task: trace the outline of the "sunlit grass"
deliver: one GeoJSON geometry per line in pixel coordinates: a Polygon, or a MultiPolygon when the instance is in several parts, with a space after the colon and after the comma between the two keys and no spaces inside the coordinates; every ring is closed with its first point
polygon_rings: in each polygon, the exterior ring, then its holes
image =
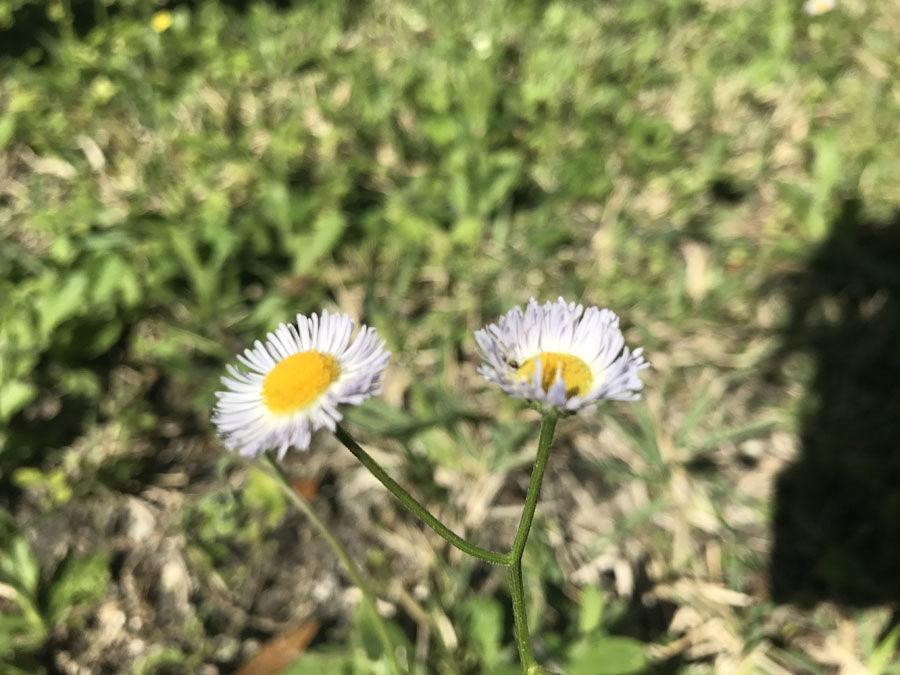
{"type": "MultiPolygon", "coordinates": [[[[95,3],[75,2],[72,35],[38,3],[0,0],[0,332],[0,480],[3,486],[0,659],[27,674],[52,667],[47,653],[87,667],[138,672],[236,670],[266,641],[316,618],[324,627],[312,649],[317,663],[350,663],[360,673],[380,659],[373,633],[334,561],[256,475],[223,454],[206,419],[222,364],[246,341],[299,312],[335,306],[376,327],[396,357],[381,401],[349,418],[375,457],[418,485],[423,501],[488,546],[509,543],[528,477],[537,419],[479,382],[472,330],[532,295],[548,300],[561,295],[621,310],[629,342],[643,344],[652,363],[646,403],[572,425],[557,441],[525,569],[541,659],[563,664],[588,636],[638,639],[663,672],[826,672],[889,663],[888,609],[876,603],[848,610],[828,602],[803,610],[771,600],[768,575],[777,478],[799,460],[802,427],[816,405],[814,354],[785,329],[801,311],[789,284],[827,247],[850,201],[862,210],[847,222],[889,231],[900,202],[897,38],[900,16],[890,3],[840,2],[828,13],[807,17],[800,2],[462,3],[198,3],[159,7],[123,0],[95,18],[95,3]],[[172,12],[165,31],[153,13],[172,12]]],[[[332,444],[290,466],[388,601],[384,612],[423,672],[503,672],[515,659],[502,578],[447,551],[451,565],[430,553],[440,542],[401,512],[332,444]]],[[[852,259],[886,290],[860,304],[863,319],[891,304],[891,263],[878,258],[880,243],[852,259]]],[[[826,295],[813,298],[820,333],[849,310],[826,295]]]]}

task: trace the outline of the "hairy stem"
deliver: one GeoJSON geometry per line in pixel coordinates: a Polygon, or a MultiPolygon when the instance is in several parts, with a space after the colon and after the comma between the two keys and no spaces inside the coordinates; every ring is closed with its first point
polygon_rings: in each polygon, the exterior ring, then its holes
{"type": "Polygon", "coordinates": [[[524,673],[535,662],[532,650],[529,631],[528,629],[521,560],[517,560],[510,565],[508,577],[514,620],[516,641],[522,667],[524,673]]]}
{"type": "Polygon", "coordinates": [[[552,411],[545,413],[541,430],[536,460],[534,465],[523,511],[511,551],[509,555],[510,563],[509,584],[512,602],[516,637],[523,673],[535,672],[537,667],[532,650],[530,633],[528,628],[524,584],[521,563],[539,497],[541,486],[559,413],[552,411]]]}
{"type": "Polygon", "coordinates": [[[523,510],[511,550],[507,555],[482,548],[457,535],[433,515],[390,476],[339,424],[334,432],[338,439],[394,496],[402,504],[453,546],[480,560],[508,568],[509,572],[509,585],[514,619],[516,640],[523,672],[529,674],[545,672],[535,660],[532,649],[530,632],[528,628],[524,582],[522,571],[522,559],[539,498],[541,486],[559,413],[553,410],[544,413],[537,453],[523,510]]]}
{"type": "Polygon", "coordinates": [[[387,473],[374,458],[365,451],[349,434],[344,428],[338,425],[335,432],[337,438],[391,493],[400,503],[417,516],[433,530],[451,544],[468,554],[483,561],[497,565],[508,566],[510,559],[508,555],[479,547],[458,535],[432,514],[391,477],[387,473]]]}

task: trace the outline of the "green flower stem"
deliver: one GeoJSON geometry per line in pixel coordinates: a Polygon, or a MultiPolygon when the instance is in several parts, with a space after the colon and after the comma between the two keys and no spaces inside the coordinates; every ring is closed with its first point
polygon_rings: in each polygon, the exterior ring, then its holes
{"type": "Polygon", "coordinates": [[[536,460],[534,465],[523,511],[509,558],[510,562],[510,571],[509,582],[517,643],[521,662],[524,673],[541,672],[535,661],[532,650],[530,634],[528,630],[523,577],[521,563],[539,497],[540,491],[558,416],[556,411],[545,412],[541,430],[536,460]]]}
{"type": "Polygon", "coordinates": [[[527,624],[527,618],[521,560],[517,560],[510,565],[508,579],[513,612],[516,640],[522,666],[524,673],[535,663],[531,645],[530,636],[527,624]]]}
{"type": "Polygon", "coordinates": [[[347,552],[319,517],[308,501],[298,494],[293,486],[290,478],[281,465],[273,451],[267,449],[265,456],[271,471],[266,471],[276,479],[285,495],[304,515],[318,531],[342,563],[349,578],[362,592],[364,604],[372,616],[376,630],[385,650],[389,656],[393,671],[399,675],[406,671],[399,666],[396,647],[384,622],[377,610],[373,593],[365,581],[361,572],[347,552]]]}
{"type": "Polygon", "coordinates": [[[522,570],[522,559],[539,498],[541,486],[559,413],[553,409],[544,413],[537,453],[523,510],[511,551],[507,555],[481,548],[469,542],[453,532],[427,510],[388,474],[339,424],[334,431],[338,439],[401,503],[447,541],[461,550],[478,559],[508,568],[509,572],[509,584],[518,650],[523,671],[526,675],[546,673],[534,659],[527,621],[526,603],[522,570]]]}
{"type": "Polygon", "coordinates": [[[534,465],[523,511],[510,555],[512,561],[521,560],[524,551],[539,497],[541,486],[558,417],[558,412],[552,411],[545,414],[540,434],[536,460],[534,465]]]}
{"type": "Polygon", "coordinates": [[[336,437],[394,496],[402,504],[416,515],[427,525],[452,545],[472,556],[486,562],[502,566],[508,566],[510,562],[509,555],[500,553],[482,548],[461,537],[451,530],[434,516],[401,486],[389,476],[385,470],[354,440],[344,428],[338,425],[335,432],[336,437]]]}

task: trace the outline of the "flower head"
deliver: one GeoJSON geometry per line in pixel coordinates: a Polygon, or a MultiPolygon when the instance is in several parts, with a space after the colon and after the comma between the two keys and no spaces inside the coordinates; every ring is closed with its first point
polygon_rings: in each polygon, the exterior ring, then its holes
{"type": "Polygon", "coordinates": [[[298,313],[296,325],[282,324],[268,334],[265,344],[258,340],[237,357],[243,369],[230,364],[226,367],[229,375],[221,379],[227,390],[216,393],[217,401],[212,419],[227,446],[245,456],[255,456],[270,448],[277,448],[279,457],[283,457],[289,447],[308,449],[312,432],[324,427],[332,431],[343,416],[338,409],[339,404],[357,405],[380,391],[383,376],[390,354],[374,329],[363,326],[351,344],[353,321],[348,315],[323,312],[320,317],[316,314],[307,317],[298,313]]]}
{"type": "Polygon", "coordinates": [[[806,14],[810,16],[819,16],[835,9],[837,5],[837,0],[808,0],[803,4],[803,9],[806,14]]]}
{"type": "Polygon", "coordinates": [[[162,33],[168,30],[173,25],[173,16],[171,12],[166,10],[162,10],[155,12],[151,18],[151,26],[154,31],[158,33],[162,33]]]}
{"type": "Polygon", "coordinates": [[[649,365],[642,356],[642,348],[631,351],[625,346],[617,315],[610,310],[567,303],[563,298],[541,305],[532,297],[524,311],[516,306],[496,322],[476,332],[475,336],[483,361],[478,370],[486,379],[499,385],[507,394],[551,407],[572,412],[603,400],[637,400],[643,387],[638,372],[649,365]]]}

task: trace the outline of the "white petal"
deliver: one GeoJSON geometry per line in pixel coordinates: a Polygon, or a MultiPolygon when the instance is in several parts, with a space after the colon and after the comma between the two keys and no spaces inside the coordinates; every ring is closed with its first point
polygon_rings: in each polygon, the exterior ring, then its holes
{"type": "Polygon", "coordinates": [[[499,385],[508,395],[570,410],[577,410],[604,400],[634,400],[639,397],[642,385],[638,372],[648,366],[639,349],[629,353],[620,330],[618,317],[612,310],[585,306],[559,298],[554,302],[539,303],[532,297],[524,309],[513,307],[495,323],[475,332],[476,345],[482,361],[477,371],[489,381],[499,385]],[[542,365],[538,356],[545,352],[555,352],[578,357],[590,368],[594,378],[593,386],[587,394],[567,396],[559,371],[550,391],[544,391],[542,384],[542,365]],[[519,380],[516,372],[519,366],[530,359],[535,359],[535,372],[527,382],[519,380]]]}
{"type": "Polygon", "coordinates": [[[324,312],[320,315],[297,315],[295,324],[282,324],[267,335],[265,344],[258,340],[235,358],[242,369],[233,364],[226,365],[227,376],[221,378],[225,389],[216,393],[217,400],[211,419],[227,447],[249,457],[255,456],[269,449],[275,450],[280,458],[291,447],[306,450],[315,431],[324,427],[333,431],[342,417],[339,405],[358,405],[379,391],[390,355],[374,329],[363,326],[352,343],[353,321],[348,315],[324,312]],[[282,360],[294,354],[314,350],[334,356],[340,365],[341,374],[318,398],[305,408],[286,415],[272,413],[263,400],[262,389],[266,376],[282,360]]]}

